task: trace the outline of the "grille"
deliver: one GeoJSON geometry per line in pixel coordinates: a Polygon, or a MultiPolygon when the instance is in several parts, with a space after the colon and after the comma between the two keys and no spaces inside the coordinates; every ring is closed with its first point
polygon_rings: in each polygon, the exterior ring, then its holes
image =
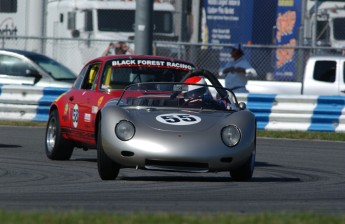
{"type": "Polygon", "coordinates": [[[184,162],[177,161],[173,161],[153,160],[146,160],[145,164],[145,168],[147,169],[156,170],[167,170],[171,171],[188,172],[207,172],[209,171],[209,167],[207,163],[184,162]]]}

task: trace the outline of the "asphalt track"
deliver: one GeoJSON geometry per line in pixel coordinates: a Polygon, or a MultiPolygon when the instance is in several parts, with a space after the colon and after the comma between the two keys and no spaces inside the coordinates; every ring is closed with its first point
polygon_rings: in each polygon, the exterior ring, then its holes
{"type": "Polygon", "coordinates": [[[233,182],[230,178],[228,172],[199,174],[147,171],[131,169],[121,169],[118,179],[114,181],[101,181],[97,173],[96,150],[86,152],[79,149],[75,151],[70,161],[51,161],[46,158],[44,151],[44,127],[18,127],[0,126],[0,210],[49,211],[62,211],[77,210],[123,212],[155,212],[159,211],[181,213],[190,212],[194,213],[217,212],[238,212],[243,213],[296,211],[311,211],[321,213],[345,213],[345,142],[306,141],[258,138],[257,143],[257,156],[256,167],[252,181],[248,182],[233,182]]]}

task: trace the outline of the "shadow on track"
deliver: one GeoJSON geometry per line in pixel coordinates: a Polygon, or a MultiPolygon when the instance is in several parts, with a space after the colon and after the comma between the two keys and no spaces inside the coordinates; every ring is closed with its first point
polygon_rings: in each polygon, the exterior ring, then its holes
{"type": "Polygon", "coordinates": [[[0,148],[20,148],[23,146],[19,145],[14,145],[4,144],[0,144],[0,148]]]}

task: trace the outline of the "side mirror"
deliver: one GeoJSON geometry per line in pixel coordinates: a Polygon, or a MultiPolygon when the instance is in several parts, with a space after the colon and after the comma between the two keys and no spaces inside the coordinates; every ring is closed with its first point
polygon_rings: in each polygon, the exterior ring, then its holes
{"type": "Polygon", "coordinates": [[[26,76],[30,77],[34,77],[34,83],[37,83],[42,77],[42,76],[37,70],[33,69],[26,69],[26,76]]]}
{"type": "Polygon", "coordinates": [[[242,102],[240,102],[239,105],[240,110],[245,110],[246,108],[246,103],[242,102]]]}

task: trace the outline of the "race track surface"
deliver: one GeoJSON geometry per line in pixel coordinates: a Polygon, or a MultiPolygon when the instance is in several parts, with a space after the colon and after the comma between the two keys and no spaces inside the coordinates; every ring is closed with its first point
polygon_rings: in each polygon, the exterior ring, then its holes
{"type": "Polygon", "coordinates": [[[202,174],[147,171],[131,169],[122,169],[116,181],[101,181],[98,175],[95,150],[85,152],[80,149],[75,150],[70,161],[52,161],[47,158],[44,151],[44,139],[45,127],[20,127],[0,126],[0,210],[56,210],[60,211],[73,210],[124,212],[154,212],[158,211],[169,212],[191,212],[195,213],[214,212],[239,212],[244,213],[280,211],[311,211],[325,213],[345,213],[345,142],[306,141],[258,138],[257,143],[257,154],[256,167],[252,181],[248,182],[232,182],[228,172],[202,174]]]}

